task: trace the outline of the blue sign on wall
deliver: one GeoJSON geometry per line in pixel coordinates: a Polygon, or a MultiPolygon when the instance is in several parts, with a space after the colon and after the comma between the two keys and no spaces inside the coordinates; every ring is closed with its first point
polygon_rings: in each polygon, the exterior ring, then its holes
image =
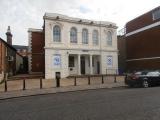
{"type": "Polygon", "coordinates": [[[61,55],[57,54],[53,56],[53,62],[55,67],[60,67],[61,65],[61,55]]]}
{"type": "Polygon", "coordinates": [[[113,57],[111,56],[107,56],[107,65],[108,67],[112,67],[113,65],[113,57]]]}

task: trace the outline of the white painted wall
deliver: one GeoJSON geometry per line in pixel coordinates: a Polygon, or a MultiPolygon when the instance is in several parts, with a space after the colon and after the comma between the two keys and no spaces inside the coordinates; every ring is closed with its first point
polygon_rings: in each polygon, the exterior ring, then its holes
{"type": "Polygon", "coordinates": [[[76,55],[71,55],[74,56],[74,67],[69,67],[68,71],[69,69],[69,75],[77,75],[78,73],[78,56],[76,55]],[[71,69],[73,70],[70,70],[71,69]]]}
{"type": "Polygon", "coordinates": [[[89,55],[87,56],[86,54],[85,59],[85,74],[90,74],[90,69],[89,62],[90,58],[89,60],[89,55]]]}
{"type": "Polygon", "coordinates": [[[94,58],[94,62],[93,60],[94,64],[93,69],[93,74],[98,74],[97,68],[98,68],[97,64],[98,60],[100,63],[100,56],[93,56],[94,58]]]}
{"type": "Polygon", "coordinates": [[[20,65],[22,64],[23,66],[23,57],[17,54],[16,55],[16,72],[19,72],[20,65]]]}
{"type": "MultiPolygon", "coordinates": [[[[67,21],[63,20],[62,21],[49,19],[45,19],[45,75],[46,79],[54,78],[55,76],[55,72],[61,72],[61,76],[66,78],[69,74],[69,73],[73,74],[78,72],[74,68],[74,71],[70,72],[68,66],[68,55],[71,54],[80,54],[85,55],[83,54],[92,55],[100,55],[100,63],[101,69],[100,67],[101,74],[106,74],[107,65],[106,61],[107,57],[107,55],[109,55],[113,56],[113,68],[111,69],[118,69],[117,45],[117,41],[116,28],[112,27],[101,27],[98,25],[89,25],[72,22],[67,21]],[[61,28],[61,43],[57,43],[53,42],[53,27],[58,24],[61,28]],[[76,27],[78,32],[78,43],[76,44],[70,43],[70,30],[72,27],[76,27]],[[54,68],[52,64],[53,61],[52,58],[54,54],[60,54],[61,56],[62,64],[61,68],[54,68]],[[82,29],[84,28],[88,29],[89,35],[89,44],[86,45],[82,44],[82,29]],[[98,30],[99,36],[99,45],[95,46],[92,43],[92,31],[94,30],[98,30]],[[113,35],[112,37],[113,39],[112,41],[113,45],[108,47],[107,42],[107,31],[111,31],[113,35]],[[82,50],[87,50],[87,52],[86,52],[82,50]]],[[[86,73],[90,74],[90,69],[88,65],[88,59],[86,59],[86,73]]],[[[77,66],[74,67],[77,68],[77,66]]],[[[96,72],[95,70],[94,73],[96,72]]]]}

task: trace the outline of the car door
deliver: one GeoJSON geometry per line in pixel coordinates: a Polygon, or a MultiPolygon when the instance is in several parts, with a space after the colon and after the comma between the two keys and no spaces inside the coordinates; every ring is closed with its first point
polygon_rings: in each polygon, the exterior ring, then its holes
{"type": "Polygon", "coordinates": [[[154,83],[156,84],[160,83],[160,73],[158,72],[154,72],[153,76],[154,78],[154,83]]]}
{"type": "Polygon", "coordinates": [[[157,77],[157,83],[160,84],[160,71],[157,77]]]}
{"type": "Polygon", "coordinates": [[[151,84],[155,84],[160,83],[160,81],[159,72],[149,72],[147,75],[148,79],[151,84]]]}
{"type": "Polygon", "coordinates": [[[156,83],[156,79],[153,72],[148,72],[146,76],[147,76],[147,79],[150,84],[155,84],[156,83]]]}

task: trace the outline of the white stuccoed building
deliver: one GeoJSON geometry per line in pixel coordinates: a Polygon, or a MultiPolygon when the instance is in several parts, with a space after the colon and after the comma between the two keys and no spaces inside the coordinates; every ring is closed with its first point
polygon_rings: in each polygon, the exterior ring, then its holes
{"type": "Polygon", "coordinates": [[[72,75],[96,74],[116,74],[118,69],[118,61],[117,38],[116,31],[117,27],[116,24],[110,22],[100,21],[95,21],[70,17],[63,15],[51,13],[46,13],[44,16],[44,21],[45,47],[45,78],[48,79],[55,78],[56,72],[60,72],[61,78],[63,78],[72,75]]]}

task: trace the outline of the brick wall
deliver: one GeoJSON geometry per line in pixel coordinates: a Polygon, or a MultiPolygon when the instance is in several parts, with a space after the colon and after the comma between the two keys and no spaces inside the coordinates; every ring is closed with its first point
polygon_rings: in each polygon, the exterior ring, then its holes
{"type": "MultiPolygon", "coordinates": [[[[160,57],[160,46],[159,48],[160,42],[160,25],[151,28],[134,34],[126,37],[126,48],[127,60],[131,60],[132,61],[127,61],[127,68],[128,70],[143,69],[160,69],[160,63],[158,58],[156,57],[160,57]],[[140,59],[138,60],[133,60],[135,59],[140,59]],[[143,59],[146,58],[148,59],[143,59]]],[[[149,12],[129,22],[126,26],[127,32],[130,32],[139,28],[144,27],[153,23],[160,21],[160,19],[153,21],[152,16],[152,11],[149,12]]]]}
{"type": "Polygon", "coordinates": [[[126,24],[126,33],[128,33],[141,28],[154,23],[160,20],[153,20],[152,13],[155,9],[158,9],[156,8],[152,10],[134,19],[130,21],[126,24]]]}
{"type": "Polygon", "coordinates": [[[7,71],[6,58],[6,48],[5,44],[1,41],[0,42],[0,73],[5,72],[7,71]]]}
{"type": "Polygon", "coordinates": [[[134,71],[135,70],[159,70],[160,68],[160,59],[151,59],[149,60],[144,60],[130,61],[127,62],[127,69],[130,70],[134,71]]]}
{"type": "Polygon", "coordinates": [[[31,51],[32,49],[31,54],[32,57],[31,62],[32,67],[31,65],[31,71],[34,72],[40,72],[44,73],[45,68],[44,65],[45,64],[44,61],[44,43],[45,45],[44,41],[45,43],[44,38],[44,32],[32,32],[31,39],[32,37],[31,42],[32,46],[31,44],[31,51]]]}
{"type": "MultiPolygon", "coordinates": [[[[160,59],[156,57],[160,57],[160,25],[157,26],[137,33],[136,33],[126,37],[126,45],[127,63],[127,69],[130,70],[135,70],[140,69],[138,70],[149,69],[160,69],[160,59]]],[[[154,23],[158,21],[160,21],[160,19],[155,20],[154,21],[152,17],[152,13],[155,9],[159,8],[158,7],[153,10],[144,14],[141,16],[134,19],[126,24],[126,28],[127,32],[128,33],[138,29],[149,25],[154,23]]]]}
{"type": "Polygon", "coordinates": [[[125,72],[126,70],[126,41],[125,36],[119,36],[117,37],[118,47],[119,54],[118,57],[118,64],[119,72],[122,73],[120,72],[125,72]]]}
{"type": "Polygon", "coordinates": [[[127,59],[145,58],[148,57],[156,57],[160,56],[160,30],[160,26],[157,26],[157,27],[141,32],[137,34],[132,35],[126,38],[127,54],[127,59]]]}

